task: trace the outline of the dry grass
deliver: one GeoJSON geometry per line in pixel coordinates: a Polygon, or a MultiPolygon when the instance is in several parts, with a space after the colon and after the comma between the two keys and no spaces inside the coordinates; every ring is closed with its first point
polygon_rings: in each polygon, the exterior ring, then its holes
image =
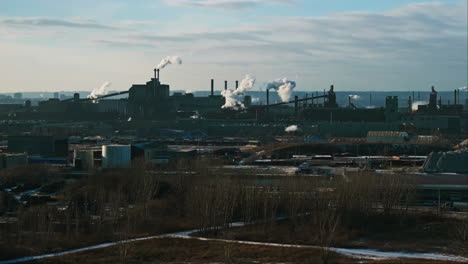
{"type": "MultiPolygon", "coordinates": [[[[130,247],[128,257],[125,263],[312,263],[321,263],[319,250],[309,249],[284,248],[250,245],[244,245],[220,242],[177,239],[166,238],[140,242],[136,243],[130,247]]],[[[98,263],[120,263],[119,250],[118,246],[115,247],[59,257],[42,260],[34,263],[55,264],[61,263],[68,264],[87,263],[91,264],[98,263]]],[[[377,261],[352,259],[348,257],[334,255],[329,263],[344,264],[358,263],[379,264],[391,264],[396,263],[400,264],[404,263],[409,264],[438,263],[451,263],[447,262],[420,260],[393,260],[377,261]]]]}

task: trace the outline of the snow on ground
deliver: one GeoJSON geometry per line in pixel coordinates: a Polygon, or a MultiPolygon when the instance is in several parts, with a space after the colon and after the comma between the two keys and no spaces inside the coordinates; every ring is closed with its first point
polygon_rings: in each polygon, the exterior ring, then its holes
{"type": "MultiPolygon", "coordinates": [[[[124,240],[115,242],[105,243],[87,247],[55,253],[26,257],[10,260],[0,261],[0,264],[8,264],[21,263],[29,261],[61,256],[76,253],[105,248],[122,244],[155,239],[168,238],[192,239],[202,241],[215,241],[251,245],[290,248],[298,248],[321,249],[318,246],[271,243],[218,239],[189,236],[201,230],[189,230],[185,231],[167,234],[124,240]]],[[[434,260],[468,263],[468,258],[466,257],[433,253],[419,253],[397,252],[387,252],[370,249],[351,249],[330,247],[328,249],[335,252],[352,258],[378,260],[389,259],[398,259],[402,258],[434,260]]],[[[230,224],[231,227],[241,227],[246,225],[246,223],[240,222],[230,224]]]]}
{"type": "MultiPolygon", "coordinates": [[[[355,258],[377,260],[406,258],[413,259],[420,259],[433,260],[448,261],[468,263],[468,258],[457,256],[434,253],[418,253],[396,252],[387,252],[369,249],[350,249],[329,247],[328,249],[342,255],[355,258]]],[[[208,238],[179,235],[170,235],[170,237],[185,239],[194,239],[202,241],[217,241],[221,242],[243,244],[247,245],[266,246],[289,248],[299,248],[320,249],[320,246],[302,245],[271,243],[257,242],[233,240],[216,239],[208,238]]]]}

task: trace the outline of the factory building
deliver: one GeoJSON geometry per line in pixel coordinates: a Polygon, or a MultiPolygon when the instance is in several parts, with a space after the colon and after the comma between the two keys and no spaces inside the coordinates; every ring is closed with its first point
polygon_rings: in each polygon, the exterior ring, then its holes
{"type": "Polygon", "coordinates": [[[8,136],[8,152],[15,153],[26,153],[31,156],[50,157],[68,157],[68,137],[48,136],[8,136]]]}

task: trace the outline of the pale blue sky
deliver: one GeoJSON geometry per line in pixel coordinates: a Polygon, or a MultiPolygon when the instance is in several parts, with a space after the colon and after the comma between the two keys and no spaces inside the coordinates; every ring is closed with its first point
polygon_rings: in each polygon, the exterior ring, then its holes
{"type": "Polygon", "coordinates": [[[150,77],[152,68],[165,56],[180,55],[184,61],[184,65],[167,67],[162,74],[163,81],[171,84],[171,89],[209,90],[209,78],[216,78],[220,88],[224,78],[232,82],[248,74],[256,76],[259,90],[261,84],[277,78],[287,77],[297,81],[299,90],[321,90],[333,83],[341,90],[422,90],[434,84],[441,90],[450,90],[467,85],[467,37],[467,0],[425,1],[393,0],[342,0],[338,1],[270,0],[87,0],[74,1],[54,0],[6,0],[0,2],[0,65],[1,76],[0,92],[28,91],[91,90],[105,81],[111,81],[115,90],[125,90],[133,83],[143,83],[150,77]]]}

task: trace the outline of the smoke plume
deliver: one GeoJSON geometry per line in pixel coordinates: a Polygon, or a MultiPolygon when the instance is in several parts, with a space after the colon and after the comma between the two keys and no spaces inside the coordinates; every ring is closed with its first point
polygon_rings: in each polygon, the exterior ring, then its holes
{"type": "Polygon", "coordinates": [[[220,93],[225,99],[225,103],[222,107],[223,109],[228,108],[235,109],[233,110],[245,109],[245,106],[242,101],[243,101],[243,97],[245,92],[249,90],[253,87],[255,82],[255,78],[249,75],[246,75],[244,79],[240,82],[239,87],[234,90],[224,90],[220,93]]]}
{"type": "Polygon", "coordinates": [[[182,64],[182,61],[180,57],[176,56],[169,56],[165,58],[161,60],[162,61],[158,64],[157,69],[164,69],[167,65],[171,64],[178,65],[182,64]]]}
{"type": "Polygon", "coordinates": [[[468,91],[468,86],[464,86],[466,87],[461,87],[457,89],[459,90],[464,90],[468,91]]]}
{"type": "Polygon", "coordinates": [[[412,103],[412,111],[417,111],[420,104],[421,105],[426,105],[429,103],[425,101],[416,101],[412,103]]]}
{"type": "Polygon", "coordinates": [[[285,132],[290,133],[298,131],[298,126],[296,125],[292,125],[288,127],[285,129],[285,132]]]}
{"type": "Polygon", "coordinates": [[[101,87],[92,90],[92,92],[86,97],[91,99],[95,99],[98,97],[103,96],[108,94],[108,89],[111,85],[111,82],[106,81],[101,87]]]}
{"type": "Polygon", "coordinates": [[[288,80],[287,78],[282,78],[284,79],[279,79],[275,81],[271,82],[267,84],[267,89],[275,89],[283,102],[289,102],[291,99],[293,89],[297,86],[295,81],[288,80]]]}
{"type": "Polygon", "coordinates": [[[354,100],[359,100],[360,98],[360,96],[358,95],[349,95],[350,98],[354,100]]]}

